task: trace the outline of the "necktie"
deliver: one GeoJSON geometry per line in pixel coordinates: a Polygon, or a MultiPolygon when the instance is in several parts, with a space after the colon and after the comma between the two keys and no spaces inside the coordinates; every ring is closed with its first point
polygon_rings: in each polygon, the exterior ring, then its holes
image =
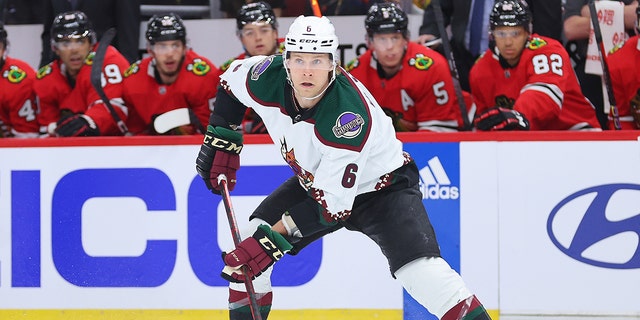
{"type": "Polygon", "coordinates": [[[484,0],[475,0],[473,6],[471,14],[470,27],[470,36],[469,51],[475,56],[479,54],[480,48],[480,44],[482,40],[482,35],[484,15],[484,0]]]}

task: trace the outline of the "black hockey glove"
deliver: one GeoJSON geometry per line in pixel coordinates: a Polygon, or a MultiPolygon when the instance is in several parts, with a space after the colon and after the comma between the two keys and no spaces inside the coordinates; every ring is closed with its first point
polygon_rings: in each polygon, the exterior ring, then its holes
{"type": "Polygon", "coordinates": [[[93,119],[88,116],[81,114],[72,114],[67,116],[60,119],[57,123],[56,127],[55,132],[57,136],[65,137],[86,136],[99,136],[100,134],[99,130],[93,119]]]}
{"type": "Polygon", "coordinates": [[[501,107],[493,107],[483,112],[476,117],[474,121],[474,125],[478,130],[485,131],[499,131],[522,130],[530,130],[529,122],[524,115],[515,110],[501,107]]]}
{"type": "Polygon", "coordinates": [[[242,149],[242,134],[233,130],[218,126],[209,125],[196,160],[196,169],[198,173],[204,181],[208,189],[217,194],[221,193],[218,176],[222,174],[226,175],[229,192],[234,189],[236,182],[236,172],[239,168],[240,162],[239,155],[242,149]]]}
{"type": "Polygon", "coordinates": [[[385,114],[391,118],[394,128],[396,132],[401,132],[416,131],[418,128],[417,124],[403,119],[403,115],[401,112],[397,112],[383,106],[382,108],[385,114]]]}
{"type": "Polygon", "coordinates": [[[223,278],[231,282],[243,283],[245,277],[240,269],[243,265],[247,266],[248,275],[253,279],[261,274],[294,247],[280,234],[274,231],[268,225],[260,225],[252,236],[240,242],[236,248],[228,253],[223,252],[222,256],[225,266],[221,274],[223,278]]]}

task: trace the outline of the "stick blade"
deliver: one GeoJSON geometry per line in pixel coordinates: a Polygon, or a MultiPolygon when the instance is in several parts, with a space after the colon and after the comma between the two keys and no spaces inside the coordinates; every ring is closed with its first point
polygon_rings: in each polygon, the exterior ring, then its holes
{"type": "Polygon", "coordinates": [[[180,108],[178,109],[172,110],[159,115],[155,119],[153,123],[155,131],[158,133],[163,134],[175,128],[182,126],[191,124],[190,114],[188,108],[180,108]]]}

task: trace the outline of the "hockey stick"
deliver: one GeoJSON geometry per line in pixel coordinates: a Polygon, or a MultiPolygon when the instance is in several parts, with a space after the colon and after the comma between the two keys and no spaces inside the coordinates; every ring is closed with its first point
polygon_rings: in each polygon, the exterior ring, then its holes
{"type": "Polygon", "coordinates": [[[127,136],[131,135],[125,124],[117,113],[103,89],[101,82],[103,65],[106,52],[111,42],[115,36],[116,31],[115,28],[109,28],[103,35],[98,44],[91,68],[90,79],[92,86],[100,98],[107,107],[112,117],[123,135],[127,136]]]}
{"type": "Polygon", "coordinates": [[[471,129],[471,124],[467,112],[467,108],[460,85],[458,72],[451,49],[448,35],[444,24],[444,20],[441,6],[440,5],[440,0],[434,0],[431,4],[433,6],[436,22],[440,35],[445,56],[448,62],[450,71],[452,78],[455,92],[463,121],[463,131],[467,131],[471,129]]]}
{"type": "Polygon", "coordinates": [[[589,3],[589,8],[591,20],[600,58],[602,69],[602,76],[607,93],[610,106],[610,112],[612,116],[615,130],[621,130],[621,125],[618,110],[613,91],[606,55],[600,27],[599,23],[597,10],[595,4],[595,0],[591,0],[589,3]]]}
{"type": "Polygon", "coordinates": [[[315,16],[320,17],[322,17],[322,14],[317,0],[310,0],[312,9],[315,16]]]}
{"type": "Polygon", "coordinates": [[[193,127],[201,133],[207,132],[202,125],[196,115],[191,112],[189,108],[179,108],[164,113],[157,116],[153,121],[153,126],[155,131],[160,134],[163,134],[175,128],[188,125],[193,125],[193,127]]]}
{"type": "MultiPolygon", "coordinates": [[[[226,212],[234,244],[237,247],[241,241],[241,237],[230,198],[229,190],[227,184],[227,177],[222,174],[218,176],[218,183],[222,188],[221,193],[225,207],[226,212]]],[[[250,309],[254,320],[262,320],[262,319],[256,297],[256,295],[251,278],[248,274],[247,270],[248,266],[242,266],[242,271],[245,276],[245,286],[250,302],[250,309]]]]}
{"type": "Polygon", "coordinates": [[[470,308],[472,302],[474,298],[474,296],[472,295],[466,299],[458,315],[457,319],[459,320],[464,319],[464,318],[467,314],[470,308]]]}

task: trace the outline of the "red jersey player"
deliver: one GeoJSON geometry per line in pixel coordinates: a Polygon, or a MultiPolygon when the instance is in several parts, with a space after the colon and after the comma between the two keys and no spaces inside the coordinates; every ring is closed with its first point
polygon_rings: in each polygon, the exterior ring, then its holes
{"type": "MultiPolygon", "coordinates": [[[[49,126],[49,132],[58,136],[83,136],[116,135],[122,134],[108,107],[101,99],[91,84],[90,75],[97,46],[96,35],[88,18],[83,12],[75,11],[60,14],[55,17],[51,29],[52,48],[59,58],[37,70],[36,92],[40,101],[41,113],[39,117],[40,124],[45,127],[49,126]]],[[[109,46],[105,54],[102,72],[102,86],[105,93],[120,119],[126,119],[126,108],[122,102],[122,73],[129,65],[126,59],[113,47],[109,46]]]]}
{"type": "MultiPolygon", "coordinates": [[[[622,129],[640,129],[640,80],[638,77],[638,70],[640,70],[640,42],[638,41],[640,36],[636,35],[627,40],[622,47],[614,49],[614,52],[609,55],[607,59],[614,93],[615,100],[619,109],[620,123],[622,129]]],[[[640,30],[640,6],[635,10],[638,18],[637,28],[640,30]]],[[[609,116],[609,127],[614,128],[611,116],[609,116]]]]}
{"type": "Polygon", "coordinates": [[[38,137],[39,133],[39,126],[37,120],[38,107],[36,101],[34,88],[35,76],[35,71],[25,62],[5,55],[7,46],[7,33],[1,21],[0,23],[0,73],[1,77],[0,82],[0,138],[5,137],[16,137],[21,138],[38,137]]]}
{"type": "MultiPolygon", "coordinates": [[[[284,39],[278,37],[278,24],[276,16],[270,5],[263,1],[259,1],[245,4],[241,7],[236,16],[237,30],[237,35],[241,42],[244,50],[241,54],[225,62],[221,67],[222,72],[226,71],[233,61],[259,55],[266,55],[281,54],[284,49],[284,39]]],[[[246,133],[267,133],[266,128],[257,114],[251,109],[247,109],[242,125],[242,130],[246,133]]]]}
{"type": "Polygon", "coordinates": [[[186,43],[186,29],[181,18],[173,12],[165,15],[155,15],[148,21],[146,33],[148,57],[131,65],[125,72],[123,99],[129,110],[127,125],[133,134],[187,134],[204,133],[203,125],[208,123],[214,100],[219,79],[219,69],[206,58],[194,52],[186,43]]]}
{"type": "Polygon", "coordinates": [[[566,51],[558,41],[531,33],[531,15],[527,4],[522,0],[498,0],[494,5],[490,14],[491,37],[495,40],[495,50],[488,49],[477,61],[470,71],[470,85],[479,113],[474,122],[478,130],[601,130],[592,105],[583,95],[566,51]]]}
{"type": "Polygon", "coordinates": [[[348,63],[346,69],[366,86],[383,108],[387,114],[393,118],[396,131],[407,131],[426,130],[440,132],[448,132],[457,131],[462,122],[451,76],[446,59],[435,51],[413,42],[409,42],[408,19],[406,13],[393,3],[379,3],[371,6],[365,19],[367,35],[368,50],[359,57],[348,63]]]}

